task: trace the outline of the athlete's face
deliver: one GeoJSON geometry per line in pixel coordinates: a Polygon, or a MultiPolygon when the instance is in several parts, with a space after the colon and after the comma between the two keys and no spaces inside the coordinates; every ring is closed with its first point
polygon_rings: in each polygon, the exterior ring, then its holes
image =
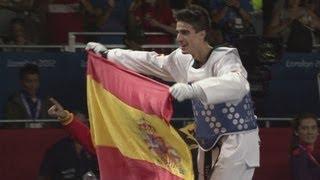
{"type": "Polygon", "coordinates": [[[199,51],[199,48],[202,46],[199,46],[200,44],[206,42],[204,41],[205,35],[205,31],[201,31],[197,32],[196,31],[193,27],[193,26],[187,23],[182,21],[178,21],[177,24],[176,28],[177,32],[177,38],[176,36],[177,44],[178,42],[180,48],[184,54],[191,54],[191,55],[195,52],[199,51]]]}
{"type": "Polygon", "coordinates": [[[301,120],[300,124],[298,128],[297,133],[299,137],[299,139],[303,142],[307,143],[308,144],[314,144],[317,138],[319,133],[318,131],[318,127],[315,119],[311,118],[306,118],[302,120],[301,120]]]}

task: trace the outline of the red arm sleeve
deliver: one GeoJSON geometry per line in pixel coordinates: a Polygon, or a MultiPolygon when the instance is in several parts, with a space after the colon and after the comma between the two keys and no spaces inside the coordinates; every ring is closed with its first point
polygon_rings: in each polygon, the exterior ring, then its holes
{"type": "Polygon", "coordinates": [[[76,141],[77,141],[89,152],[94,155],[96,155],[96,153],[91,137],[90,131],[88,127],[79,120],[78,120],[76,116],[73,116],[73,118],[71,122],[66,125],[64,125],[64,129],[73,137],[74,137],[76,141]]]}

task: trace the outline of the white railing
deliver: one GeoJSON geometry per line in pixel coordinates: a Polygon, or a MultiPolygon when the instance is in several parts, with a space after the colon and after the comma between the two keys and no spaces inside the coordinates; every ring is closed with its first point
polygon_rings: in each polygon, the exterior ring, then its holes
{"type": "Polygon", "coordinates": [[[12,49],[15,48],[21,49],[19,48],[24,49],[60,49],[62,51],[67,47],[64,45],[14,45],[0,44],[0,48],[8,48],[12,49]]]}
{"type": "MultiPolygon", "coordinates": [[[[125,32],[69,32],[68,35],[68,45],[65,50],[69,52],[76,52],[74,51],[78,48],[84,48],[85,46],[86,45],[77,44],[76,41],[76,35],[96,36],[98,35],[107,36],[124,36],[128,34],[125,32]]],[[[140,47],[144,49],[151,48],[175,48],[179,47],[175,44],[145,44],[140,47]]],[[[109,48],[125,48],[126,46],[122,44],[104,44],[109,48]]],[[[158,32],[145,32],[144,34],[148,36],[159,35],[167,35],[166,33],[158,32]]]]}

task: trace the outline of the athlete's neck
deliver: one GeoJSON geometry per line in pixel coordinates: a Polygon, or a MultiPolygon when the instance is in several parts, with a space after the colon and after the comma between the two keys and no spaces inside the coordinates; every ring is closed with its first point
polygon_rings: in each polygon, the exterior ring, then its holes
{"type": "Polygon", "coordinates": [[[201,66],[206,63],[212,51],[212,47],[209,45],[207,44],[202,47],[199,47],[197,52],[194,53],[193,57],[197,64],[201,66]]]}

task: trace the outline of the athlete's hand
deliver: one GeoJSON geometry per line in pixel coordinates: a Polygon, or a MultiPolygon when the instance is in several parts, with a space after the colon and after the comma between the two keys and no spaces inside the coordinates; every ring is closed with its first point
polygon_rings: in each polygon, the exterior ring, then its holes
{"type": "Polygon", "coordinates": [[[108,49],[103,45],[99,43],[94,42],[91,42],[87,43],[85,50],[90,51],[88,50],[92,50],[92,51],[96,53],[94,54],[102,55],[106,55],[108,53],[108,49]]]}
{"type": "Polygon", "coordinates": [[[169,90],[172,96],[180,102],[185,100],[187,99],[191,99],[195,97],[196,96],[193,88],[192,85],[191,85],[184,83],[177,83],[175,84],[169,88],[169,90]]]}

